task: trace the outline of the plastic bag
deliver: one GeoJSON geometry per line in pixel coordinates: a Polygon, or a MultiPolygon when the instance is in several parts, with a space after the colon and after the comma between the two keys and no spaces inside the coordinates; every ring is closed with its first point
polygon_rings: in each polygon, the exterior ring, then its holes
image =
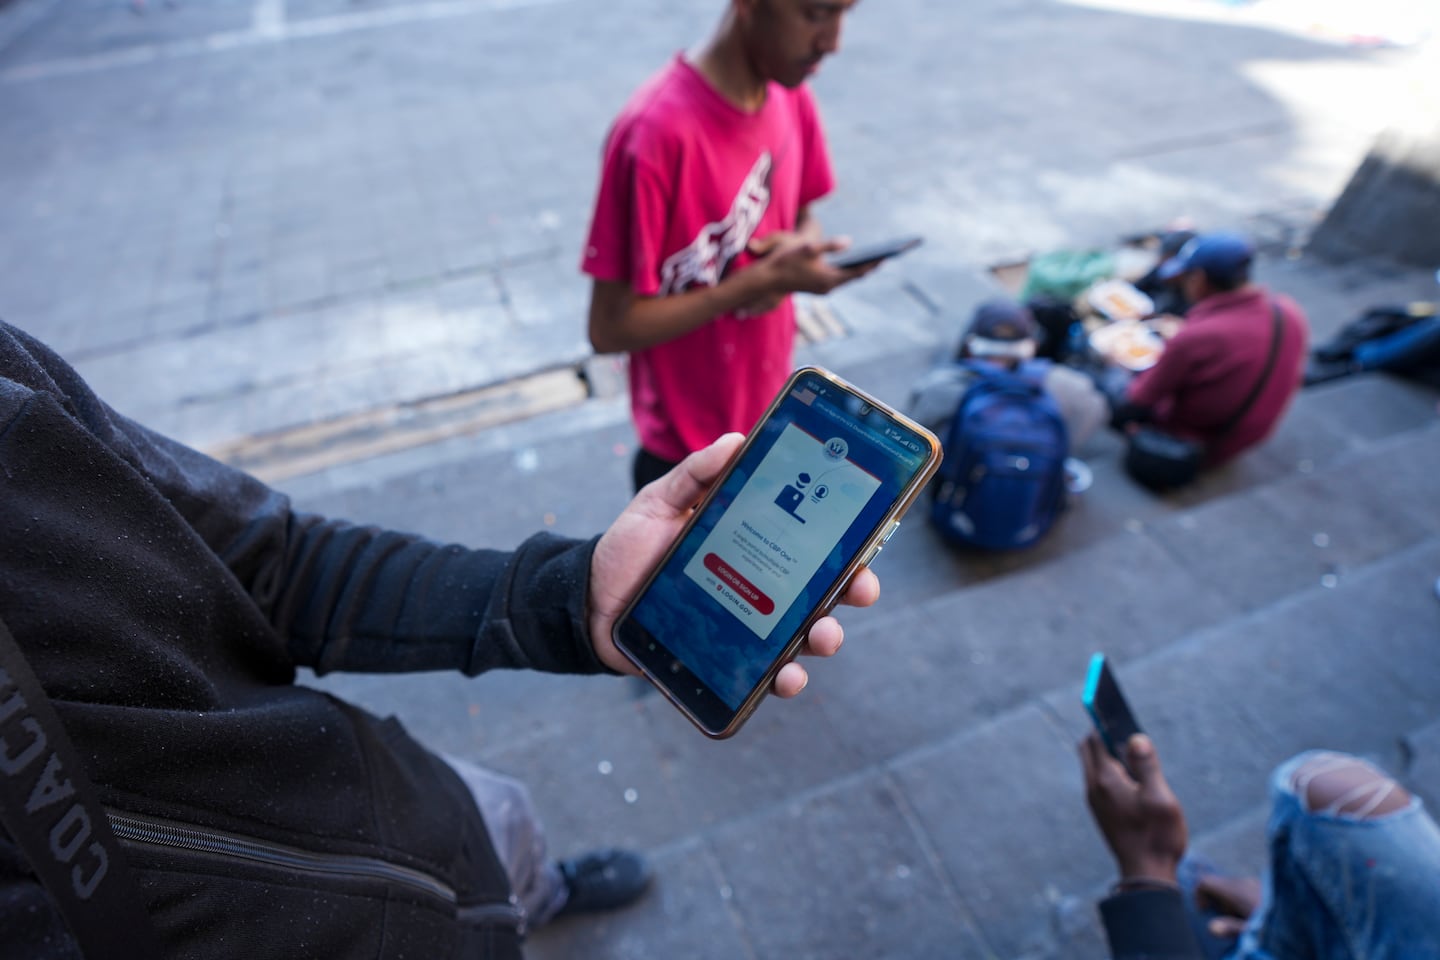
{"type": "Polygon", "coordinates": [[[1035,256],[1030,260],[1025,282],[1019,297],[1023,302],[1041,295],[1068,302],[1072,301],[1097,281],[1113,277],[1115,268],[1115,258],[1112,252],[1094,250],[1058,250],[1035,256]]]}

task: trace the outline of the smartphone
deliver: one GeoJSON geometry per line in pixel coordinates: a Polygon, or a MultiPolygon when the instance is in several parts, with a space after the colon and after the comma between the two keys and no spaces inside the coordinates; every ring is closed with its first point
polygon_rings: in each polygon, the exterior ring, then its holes
{"type": "Polygon", "coordinates": [[[702,733],[719,740],[735,734],[764,698],[780,668],[797,654],[811,626],[834,607],[859,568],[872,562],[939,465],[942,446],[931,432],[826,370],[805,366],[793,374],[612,630],[615,645],[702,733]]]}
{"type": "Polygon", "coordinates": [[[923,238],[917,235],[891,240],[883,243],[853,247],[835,254],[830,258],[829,263],[836,268],[847,269],[867,265],[900,255],[919,246],[923,242],[923,238]]]}
{"type": "Polygon", "coordinates": [[[1096,652],[1091,658],[1082,701],[1109,753],[1128,767],[1125,756],[1126,746],[1133,735],[1142,732],[1123,694],[1104,654],[1096,652]]]}

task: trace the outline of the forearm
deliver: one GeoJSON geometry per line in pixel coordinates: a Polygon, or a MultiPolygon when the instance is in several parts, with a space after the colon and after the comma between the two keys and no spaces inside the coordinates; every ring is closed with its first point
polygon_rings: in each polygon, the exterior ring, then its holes
{"type": "Polygon", "coordinates": [[[523,668],[554,672],[598,672],[601,668],[594,656],[584,619],[590,545],[546,535],[534,536],[513,553],[444,546],[417,537],[310,518],[298,520],[271,618],[286,639],[296,663],[319,671],[396,672],[455,670],[471,675],[498,668],[523,668]]]}
{"type": "Polygon", "coordinates": [[[373,672],[456,670],[473,675],[495,668],[524,668],[556,672],[598,672],[584,619],[590,545],[544,535],[531,538],[513,553],[444,546],[418,537],[312,518],[293,520],[283,571],[275,570],[276,594],[270,619],[285,638],[295,662],[323,673],[334,671],[373,672]]]}
{"type": "Polygon", "coordinates": [[[589,329],[592,346],[599,353],[631,352],[671,341],[705,325],[716,318],[776,293],[767,272],[758,265],[732,273],[714,286],[696,288],[682,293],[658,297],[641,297],[627,289],[615,291],[610,284],[603,288],[598,284],[591,303],[589,329]]]}
{"type": "Polygon", "coordinates": [[[324,672],[339,670],[378,672],[453,670],[474,674],[493,668],[517,667],[560,672],[598,671],[583,620],[589,549],[585,544],[552,537],[534,537],[512,553],[447,546],[416,536],[293,512],[289,500],[248,475],[129,424],[144,469],[233,574],[285,644],[292,663],[324,672]]]}

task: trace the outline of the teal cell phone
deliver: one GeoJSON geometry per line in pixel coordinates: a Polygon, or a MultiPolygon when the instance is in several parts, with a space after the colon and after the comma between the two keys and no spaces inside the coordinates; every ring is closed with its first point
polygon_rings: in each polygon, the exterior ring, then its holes
{"type": "Polygon", "coordinates": [[[1126,763],[1125,749],[1131,737],[1142,732],[1123,694],[1104,654],[1096,652],[1091,659],[1082,701],[1109,753],[1122,763],[1126,763]]]}

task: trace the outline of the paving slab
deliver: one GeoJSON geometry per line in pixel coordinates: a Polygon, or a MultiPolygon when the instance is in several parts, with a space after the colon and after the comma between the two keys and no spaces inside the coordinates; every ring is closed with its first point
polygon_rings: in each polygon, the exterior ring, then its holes
{"type": "MultiPolygon", "coordinates": [[[[1363,481],[1376,471],[1369,459],[1360,456],[1319,474],[1299,475],[1241,495],[1232,496],[1169,519],[1153,528],[1154,534],[1198,581],[1212,586],[1246,609],[1253,609],[1298,590],[1342,576],[1348,570],[1422,541],[1428,529],[1415,521],[1413,505],[1406,500],[1368,496],[1363,481]],[[1267,545],[1263,552],[1253,548],[1258,542],[1267,545]]],[[[1430,448],[1430,430],[1400,437],[1399,446],[1430,448]]]]}
{"type": "Polygon", "coordinates": [[[1413,382],[1383,374],[1371,373],[1357,375],[1307,388],[1300,397],[1306,410],[1311,416],[1324,419],[1334,429],[1363,442],[1372,442],[1440,422],[1440,403],[1434,390],[1413,382]]]}
{"type": "Polygon", "coordinates": [[[940,872],[929,845],[905,807],[905,801],[890,778],[874,773],[795,800],[716,832],[710,843],[734,893],[733,904],[750,933],[756,957],[816,960],[835,957],[980,957],[986,955],[949,882],[940,872]]]}
{"type": "Polygon", "coordinates": [[[1428,725],[1407,735],[1406,745],[1410,758],[1409,768],[1402,777],[1409,788],[1420,795],[1430,808],[1432,817],[1440,806],[1440,721],[1428,725]]]}
{"type": "Polygon", "coordinates": [[[1225,874],[1260,877],[1268,866],[1268,852],[1266,828],[1270,811],[1268,804],[1258,804],[1247,812],[1237,815],[1216,829],[1191,836],[1190,852],[1207,861],[1218,871],[1225,874]]]}
{"type": "MultiPolygon", "coordinates": [[[[1192,829],[1203,832],[1220,826],[1266,798],[1269,770],[1290,756],[1305,749],[1340,749],[1367,756],[1397,770],[1399,739],[1437,716],[1436,693],[1440,675],[1434,638],[1440,635],[1440,607],[1424,591],[1425,578],[1440,560],[1434,538],[1416,548],[1385,558],[1330,588],[1317,586],[1249,616],[1233,618],[1139,659],[1115,658],[1120,682],[1142,726],[1157,742],[1169,778],[1185,806],[1192,829]]],[[[1080,704],[1079,672],[1073,685],[1046,695],[1045,702],[1076,740],[1090,728],[1080,704]]]]}
{"type": "MultiPolygon", "coordinates": [[[[1330,600],[1326,615],[1349,634],[1350,642],[1362,651],[1374,644],[1385,653],[1373,659],[1409,694],[1411,703],[1417,702],[1432,710],[1436,682],[1440,675],[1440,647],[1435,642],[1440,636],[1440,604],[1435,601],[1434,584],[1440,565],[1440,544],[1433,535],[1414,546],[1356,574],[1363,600],[1349,603],[1330,600]]],[[[1393,731],[1392,738],[1402,735],[1408,727],[1393,731]]],[[[1347,581],[1343,577],[1335,589],[1340,590],[1347,581]]],[[[1383,704],[1381,709],[1394,709],[1383,704]]]]}
{"type": "Polygon", "coordinates": [[[597,960],[667,960],[678,956],[700,960],[754,960],[758,957],[730,901],[734,894],[708,846],[699,840],[656,852],[653,865],[660,879],[636,907],[612,914],[564,919],[530,934],[526,952],[532,960],[566,960],[580,956],[597,960]]]}
{"type": "Polygon", "coordinates": [[[838,727],[843,724],[852,747],[870,757],[894,755],[1009,711],[1058,685],[1081,680],[1091,652],[1104,649],[1119,657],[1140,656],[1232,615],[1234,609],[1213,593],[1196,589],[1187,574],[1153,542],[1139,535],[1124,534],[1034,569],[936,597],[917,610],[846,619],[850,635],[843,663],[827,673],[822,704],[838,727]]]}
{"type": "Polygon", "coordinates": [[[849,747],[845,729],[828,722],[817,698],[800,697],[788,703],[772,699],[764,703],[735,739],[725,742],[709,741],[651,695],[646,701],[655,703],[661,721],[654,728],[658,748],[675,774],[672,787],[681,808],[690,812],[692,824],[705,825],[724,822],[773,805],[786,803],[795,796],[856,772],[865,766],[864,759],[849,747]]]}
{"type": "Polygon", "coordinates": [[[589,710],[587,724],[576,724],[577,711],[551,711],[552,722],[528,734],[509,723],[501,724],[507,735],[502,743],[476,755],[477,761],[527,783],[540,811],[550,844],[558,855],[599,847],[618,846],[649,851],[685,843],[704,832],[706,819],[696,815],[702,808],[677,790],[677,782],[693,776],[692,764],[668,751],[662,731],[686,722],[658,697],[636,698],[630,681],[609,677],[590,681],[608,687],[610,706],[589,710]]]}
{"type": "Polygon", "coordinates": [[[993,956],[1017,957],[1050,951],[1056,939],[1051,924],[1055,907],[1067,893],[1087,896],[1113,874],[1113,865],[1089,819],[1083,796],[1082,779],[1075,752],[1043,710],[1030,706],[927,749],[906,756],[893,765],[894,776],[957,893],[993,956]]]}

